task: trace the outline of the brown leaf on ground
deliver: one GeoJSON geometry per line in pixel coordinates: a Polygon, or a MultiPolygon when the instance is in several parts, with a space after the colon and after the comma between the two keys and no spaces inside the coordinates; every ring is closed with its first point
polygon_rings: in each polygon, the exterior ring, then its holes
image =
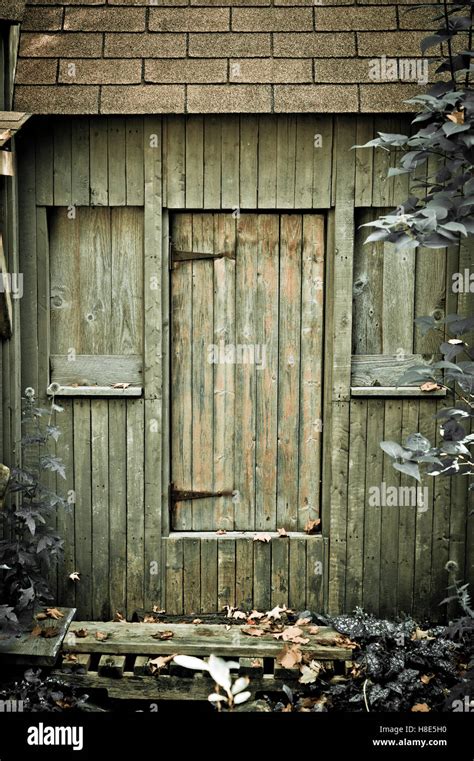
{"type": "Polygon", "coordinates": [[[425,703],[417,703],[411,708],[411,712],[430,712],[430,707],[425,703]]]}
{"type": "Polygon", "coordinates": [[[319,529],[317,528],[321,525],[321,521],[318,517],[318,519],[312,520],[308,520],[304,528],[305,533],[309,534],[313,534],[317,533],[319,529]]]}
{"type": "Polygon", "coordinates": [[[125,389],[129,387],[130,385],[130,383],[120,382],[119,383],[115,383],[112,387],[118,389],[125,389]]]}
{"type": "Polygon", "coordinates": [[[310,641],[309,638],[301,636],[304,634],[302,629],[296,626],[290,626],[285,629],[280,635],[274,635],[277,639],[281,636],[283,641],[296,643],[297,644],[306,644],[310,641]]]}
{"type": "Polygon", "coordinates": [[[160,614],[164,614],[165,612],[165,610],[163,609],[159,609],[157,605],[154,605],[152,611],[153,613],[160,614]]]}
{"type": "Polygon", "coordinates": [[[193,619],[192,623],[196,625],[198,625],[202,623],[202,620],[198,618],[194,619],[193,619]]]}
{"type": "Polygon", "coordinates": [[[281,619],[281,613],[283,613],[287,611],[287,607],[285,605],[281,607],[277,605],[270,611],[269,611],[265,614],[268,619],[272,619],[274,620],[281,619]]]}
{"type": "Polygon", "coordinates": [[[309,684],[314,683],[317,679],[320,673],[323,668],[323,664],[313,659],[308,665],[301,665],[301,676],[298,681],[303,684],[309,684]]]}
{"type": "Polygon", "coordinates": [[[40,636],[42,631],[42,627],[38,625],[37,625],[32,629],[30,637],[31,636],[34,637],[40,636]]]}
{"type": "Polygon", "coordinates": [[[316,626],[311,626],[307,629],[307,633],[313,635],[317,635],[320,631],[320,627],[316,626]]]}
{"type": "Polygon", "coordinates": [[[435,639],[434,637],[430,635],[428,630],[421,630],[421,629],[417,627],[413,633],[411,637],[412,640],[431,640],[435,639]]]}
{"type": "Polygon", "coordinates": [[[63,664],[64,662],[71,663],[77,663],[78,659],[76,655],[72,653],[68,653],[63,656],[63,664]]]}
{"type": "Polygon", "coordinates": [[[357,647],[357,643],[350,640],[350,638],[345,635],[337,634],[334,639],[334,644],[337,646],[353,649],[357,647]]]}
{"type": "Polygon", "coordinates": [[[241,627],[242,634],[243,633],[247,635],[255,637],[259,637],[265,634],[264,630],[258,627],[254,626],[245,626],[241,627]]]}
{"type": "Polygon", "coordinates": [[[76,637],[80,638],[84,638],[88,636],[88,630],[84,628],[80,628],[82,629],[75,630],[73,633],[76,637]]]}
{"type": "Polygon", "coordinates": [[[435,675],[433,674],[425,674],[420,677],[420,681],[424,684],[429,684],[432,679],[433,679],[435,675]]]}
{"type": "Polygon", "coordinates": [[[254,535],[253,540],[254,541],[259,541],[263,543],[269,543],[271,540],[271,534],[267,533],[258,533],[254,535]]]}
{"type": "Polygon", "coordinates": [[[282,712],[292,712],[293,710],[292,704],[290,703],[288,703],[282,710],[282,712]]]}
{"type": "Polygon", "coordinates": [[[158,639],[164,641],[173,638],[174,634],[174,632],[170,630],[166,630],[161,632],[155,632],[157,633],[151,635],[153,638],[158,639]]]}
{"type": "Polygon", "coordinates": [[[441,388],[438,384],[430,381],[424,383],[420,386],[420,390],[424,392],[430,392],[438,390],[441,388]]]}
{"type": "Polygon", "coordinates": [[[304,626],[311,622],[311,619],[309,618],[299,618],[296,622],[295,626],[304,626]]]}
{"type": "Polygon", "coordinates": [[[260,667],[261,665],[260,659],[258,657],[253,659],[252,658],[251,665],[254,667],[260,667]]]}
{"type": "Polygon", "coordinates": [[[148,661],[148,665],[150,668],[152,675],[159,671],[168,663],[174,658],[176,654],[166,656],[159,656],[155,659],[151,659],[148,661]]]}
{"type": "Polygon", "coordinates": [[[252,620],[264,618],[265,616],[265,614],[261,612],[254,610],[249,614],[248,619],[248,620],[252,620]]]}
{"type": "Polygon", "coordinates": [[[123,615],[118,611],[116,611],[114,616],[113,619],[114,622],[126,622],[126,621],[123,615]]]}
{"type": "Polygon", "coordinates": [[[41,629],[41,636],[45,638],[52,638],[58,636],[60,633],[60,628],[58,627],[47,627],[41,629]]]}
{"type": "Polygon", "coordinates": [[[46,620],[48,617],[46,613],[42,612],[39,612],[35,617],[37,621],[39,621],[46,620]]]}
{"type": "Polygon", "coordinates": [[[277,656],[277,663],[284,668],[290,669],[294,668],[302,662],[302,652],[297,646],[293,645],[286,645],[283,649],[277,656]]]}
{"type": "Polygon", "coordinates": [[[68,709],[72,708],[72,699],[67,697],[64,697],[66,698],[56,700],[55,703],[56,705],[64,710],[64,709],[68,709]]]}
{"type": "Polygon", "coordinates": [[[215,533],[218,535],[224,535],[228,532],[224,529],[218,529],[215,533]]]}
{"type": "Polygon", "coordinates": [[[101,641],[105,641],[108,639],[109,635],[108,633],[100,631],[95,632],[95,636],[96,640],[101,641]]]}
{"type": "Polygon", "coordinates": [[[286,538],[289,536],[285,528],[281,527],[283,528],[278,528],[277,531],[280,538],[286,538]]]}
{"type": "Polygon", "coordinates": [[[159,623],[159,621],[155,616],[148,614],[146,614],[143,619],[143,623],[151,623],[151,624],[155,623],[159,623]]]}
{"type": "Polygon", "coordinates": [[[240,620],[246,620],[247,618],[247,614],[241,611],[237,610],[233,612],[232,617],[233,619],[240,620]]]}
{"type": "Polygon", "coordinates": [[[454,111],[447,115],[447,119],[451,121],[456,124],[464,124],[465,119],[464,116],[464,109],[458,111],[454,111]]]}
{"type": "Polygon", "coordinates": [[[64,614],[56,608],[47,608],[46,611],[46,615],[50,618],[57,620],[58,620],[64,617],[64,614]]]}

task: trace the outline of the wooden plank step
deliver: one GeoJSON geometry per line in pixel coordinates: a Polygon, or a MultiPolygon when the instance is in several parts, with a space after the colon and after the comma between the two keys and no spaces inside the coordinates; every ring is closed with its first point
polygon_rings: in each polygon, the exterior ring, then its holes
{"type": "Polygon", "coordinates": [[[123,655],[118,656],[108,655],[102,655],[99,662],[98,671],[99,676],[115,678],[122,678],[125,667],[125,656],[123,655]]]}
{"type": "Polygon", "coordinates": [[[64,608],[57,608],[64,616],[59,619],[49,618],[43,621],[38,622],[42,629],[51,628],[57,629],[57,635],[53,637],[33,636],[27,632],[18,637],[11,637],[0,640],[0,662],[10,665],[29,665],[36,666],[47,665],[51,666],[55,664],[63,642],[72,620],[76,612],[76,608],[64,608]]]}
{"type": "MultiPolygon", "coordinates": [[[[96,671],[83,675],[75,673],[65,673],[60,670],[54,670],[51,675],[69,686],[83,690],[89,693],[94,690],[105,690],[110,699],[124,700],[173,700],[206,701],[208,697],[214,690],[214,684],[212,680],[205,676],[198,674],[191,678],[184,678],[177,676],[136,676],[126,672],[121,679],[99,676],[96,671]]],[[[276,680],[270,675],[252,680],[248,688],[253,698],[257,693],[280,692],[284,684],[294,684],[292,680],[276,680]]]]}
{"type": "MultiPolygon", "coordinates": [[[[270,632],[258,637],[248,636],[235,626],[227,630],[225,626],[219,625],[117,623],[113,622],[86,622],[73,622],[70,629],[70,635],[64,645],[64,652],[84,653],[153,655],[180,653],[206,657],[211,654],[238,658],[267,657],[276,658],[284,646],[283,642],[274,638],[270,632]],[[87,637],[73,636],[80,629],[87,630],[87,637]],[[106,639],[96,639],[96,631],[107,635],[106,639]]],[[[334,643],[336,632],[328,627],[320,627],[316,635],[304,634],[310,640],[308,644],[300,645],[301,651],[318,660],[349,660],[352,656],[351,648],[334,643]]]]}

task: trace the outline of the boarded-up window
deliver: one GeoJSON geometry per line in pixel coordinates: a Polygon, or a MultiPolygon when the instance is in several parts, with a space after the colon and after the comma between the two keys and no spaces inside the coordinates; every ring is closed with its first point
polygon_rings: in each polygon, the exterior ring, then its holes
{"type": "Polygon", "coordinates": [[[95,208],[76,208],[73,219],[67,208],[51,209],[49,220],[50,252],[51,379],[63,385],[110,385],[114,383],[141,383],[143,339],[143,210],[135,207],[95,208]]]}

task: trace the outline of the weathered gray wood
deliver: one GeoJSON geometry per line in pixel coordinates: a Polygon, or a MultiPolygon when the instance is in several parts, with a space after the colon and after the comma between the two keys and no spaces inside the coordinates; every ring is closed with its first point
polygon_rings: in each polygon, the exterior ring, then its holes
{"type": "Polygon", "coordinates": [[[367,503],[365,489],[367,430],[367,403],[364,399],[351,401],[350,422],[349,477],[347,492],[348,496],[347,519],[347,546],[345,611],[351,611],[362,604],[363,570],[363,552],[365,509],[367,503]]]}
{"type": "Polygon", "coordinates": [[[48,395],[54,395],[60,397],[105,397],[138,397],[142,396],[143,391],[142,387],[135,386],[126,388],[114,388],[111,386],[66,386],[58,385],[58,388],[54,387],[48,390],[48,395]]]}
{"type": "Polygon", "coordinates": [[[211,613],[218,610],[217,595],[217,581],[218,569],[217,552],[218,546],[217,537],[211,537],[207,534],[206,536],[200,538],[201,560],[201,598],[200,611],[203,613],[211,613]]]}
{"type": "MultiPolygon", "coordinates": [[[[355,207],[370,207],[372,203],[373,170],[374,148],[364,148],[362,149],[356,149],[356,171],[355,194],[355,207]]],[[[373,117],[369,115],[359,115],[357,119],[356,144],[363,145],[373,139],[375,134],[374,130],[373,117]]]]}
{"type": "Polygon", "coordinates": [[[52,637],[36,636],[32,637],[29,632],[25,632],[19,637],[12,637],[0,640],[0,662],[4,665],[15,665],[50,666],[55,664],[63,641],[76,612],[74,608],[59,608],[64,617],[57,620],[50,618],[41,623],[41,628],[47,628],[52,627],[58,630],[57,636],[52,637]]]}
{"type": "Polygon", "coordinates": [[[125,149],[125,119],[118,117],[108,118],[107,131],[108,165],[109,206],[123,206],[126,202],[126,172],[125,149]]]}
{"type": "Polygon", "coordinates": [[[289,590],[288,586],[289,568],[289,539],[279,537],[271,540],[271,570],[272,574],[271,587],[271,607],[288,605],[289,601],[289,590]]]}
{"type": "MultiPolygon", "coordinates": [[[[109,494],[109,468],[108,439],[109,425],[108,400],[94,400],[91,405],[91,483],[92,505],[92,535],[93,559],[92,592],[92,616],[100,620],[109,618],[111,614],[109,594],[109,499],[114,499],[114,493],[109,494]]],[[[114,466],[111,475],[116,470],[114,466]]]]}
{"type": "Polygon", "coordinates": [[[189,613],[200,613],[201,589],[200,591],[201,572],[200,539],[187,538],[183,540],[183,602],[184,612],[189,613]]]}
{"type": "Polygon", "coordinates": [[[312,207],[315,209],[327,209],[331,207],[331,185],[333,174],[333,134],[334,130],[333,121],[333,117],[329,115],[323,115],[316,118],[313,123],[313,180],[312,207]]]}
{"type": "Polygon", "coordinates": [[[13,311],[12,306],[12,296],[8,279],[8,275],[11,274],[7,265],[4,252],[2,236],[0,234],[0,337],[6,339],[10,338],[12,334],[13,311]]]}
{"type": "Polygon", "coordinates": [[[168,208],[185,208],[185,194],[186,184],[185,161],[185,123],[183,117],[169,117],[167,120],[167,137],[166,150],[167,156],[165,180],[167,187],[167,204],[168,208]]]}
{"type": "Polygon", "coordinates": [[[257,540],[253,542],[254,548],[254,606],[257,610],[262,611],[270,610],[271,600],[271,550],[270,543],[257,540]]]}
{"type": "Polygon", "coordinates": [[[204,116],[204,160],[203,183],[203,202],[204,208],[213,209],[219,209],[221,201],[221,167],[222,163],[221,140],[222,123],[220,117],[212,115],[204,116]]]}
{"type": "Polygon", "coordinates": [[[114,679],[121,679],[123,676],[125,665],[125,655],[102,655],[99,662],[98,669],[98,675],[102,677],[108,677],[114,679]]]}
{"type": "Polygon", "coordinates": [[[51,381],[65,386],[75,384],[92,386],[96,385],[100,386],[113,385],[117,383],[142,384],[143,380],[143,361],[141,355],[75,355],[71,356],[54,354],[50,356],[51,370],[51,381]]]}
{"type": "Polygon", "coordinates": [[[171,614],[176,613],[178,614],[183,612],[183,540],[177,536],[166,538],[166,592],[165,603],[166,611],[171,614]]]}
{"type": "Polygon", "coordinates": [[[47,120],[42,120],[37,132],[35,141],[36,177],[35,187],[36,203],[39,205],[53,205],[54,201],[54,190],[53,171],[54,167],[53,148],[53,132],[51,123],[47,120]]]}
{"type": "Polygon", "coordinates": [[[276,196],[277,150],[277,120],[275,116],[271,115],[259,116],[258,168],[258,207],[261,209],[268,209],[275,208],[276,204],[276,196]]]}
{"type": "Polygon", "coordinates": [[[75,206],[89,205],[90,201],[90,126],[88,117],[76,117],[72,122],[72,174],[71,183],[72,187],[71,194],[71,203],[75,206]]]}
{"type": "Polygon", "coordinates": [[[145,586],[144,577],[144,546],[145,542],[144,509],[144,422],[144,400],[129,400],[127,404],[127,546],[127,613],[129,617],[135,609],[143,607],[145,586]]]}
{"type": "MultiPolygon", "coordinates": [[[[382,506],[378,508],[382,514],[380,577],[380,611],[382,615],[391,617],[397,614],[398,582],[399,516],[397,507],[391,506],[382,506]]],[[[385,405],[385,415],[384,440],[399,441],[402,427],[402,400],[386,400],[385,405]]],[[[391,457],[383,453],[383,480],[387,487],[398,487],[400,483],[400,473],[393,468],[391,457]]],[[[380,487],[380,483],[372,485],[380,487]]]]}
{"type": "Polygon", "coordinates": [[[257,181],[258,163],[258,139],[259,125],[257,116],[246,115],[240,118],[240,205],[242,209],[252,209],[257,208],[257,195],[258,185],[257,181]]]}
{"type": "Polygon", "coordinates": [[[295,180],[295,196],[294,203],[296,208],[303,208],[307,209],[311,208],[313,196],[313,165],[315,157],[315,133],[314,120],[311,116],[305,115],[297,115],[296,151],[295,180]]]}
{"type": "Polygon", "coordinates": [[[107,129],[107,122],[102,118],[91,118],[90,123],[90,178],[91,204],[97,206],[108,206],[108,152],[107,129]]]}
{"type": "Polygon", "coordinates": [[[384,248],[383,242],[365,243],[371,229],[360,226],[374,220],[378,213],[372,209],[361,209],[356,216],[357,228],[355,232],[353,287],[353,314],[352,347],[353,354],[381,354],[383,337],[382,324],[383,298],[383,278],[382,280],[384,248]]]}
{"type": "Polygon", "coordinates": [[[3,464],[0,464],[0,509],[4,508],[3,507],[5,495],[10,479],[10,472],[11,474],[10,468],[3,464]]]}
{"type": "Polygon", "coordinates": [[[277,207],[281,209],[294,208],[295,177],[296,135],[296,117],[292,116],[279,118],[277,122],[277,134],[276,138],[277,148],[277,207]]]}
{"type": "Polygon", "coordinates": [[[306,603],[306,546],[308,539],[305,535],[288,539],[289,545],[289,607],[297,611],[305,609],[306,603]]]}
{"type": "Polygon", "coordinates": [[[111,492],[109,496],[109,524],[110,536],[113,537],[112,550],[109,563],[109,594],[111,614],[115,615],[118,610],[123,616],[126,612],[126,595],[127,573],[126,561],[127,545],[126,519],[127,503],[127,474],[126,403],[117,399],[111,399],[108,403],[109,427],[108,453],[109,459],[108,463],[111,492]]]}
{"type": "MultiPolygon", "coordinates": [[[[413,594],[416,522],[416,507],[404,506],[399,508],[399,523],[398,536],[399,540],[398,561],[398,589],[397,610],[410,616],[413,606],[413,594]]],[[[406,438],[418,429],[418,421],[419,405],[417,400],[404,400],[402,404],[402,435],[400,439],[400,443],[404,442],[406,438]]],[[[400,487],[412,487],[414,483],[413,479],[401,474],[400,487]]],[[[449,498],[446,507],[442,505],[438,506],[441,512],[447,511],[449,516],[449,498]]],[[[447,482],[448,479],[441,479],[447,482]]]]}
{"type": "Polygon", "coordinates": [[[222,610],[226,605],[234,607],[236,602],[235,597],[236,555],[235,542],[218,542],[218,582],[217,589],[218,611],[222,610]]]}
{"type": "Polygon", "coordinates": [[[368,401],[367,414],[367,435],[365,500],[364,523],[363,595],[363,606],[369,612],[378,611],[380,599],[380,572],[381,550],[381,509],[377,506],[369,504],[369,491],[372,486],[379,486],[383,479],[383,457],[381,457],[380,441],[384,440],[384,421],[385,405],[383,399],[376,399],[368,401]]]}
{"type": "Polygon", "coordinates": [[[253,539],[244,537],[236,539],[236,569],[235,574],[236,596],[236,606],[246,611],[250,611],[253,604],[253,539]]]}
{"type": "Polygon", "coordinates": [[[382,397],[386,398],[393,397],[444,397],[448,394],[445,389],[422,392],[419,387],[400,387],[388,386],[358,387],[351,387],[351,396],[356,397],[382,397]]]}
{"type": "Polygon", "coordinates": [[[383,330],[383,354],[390,354],[396,353],[400,356],[414,353],[413,335],[415,278],[415,252],[405,249],[401,252],[396,252],[392,246],[388,244],[384,246],[383,267],[383,308],[382,312],[383,330]],[[393,319],[393,314],[399,314],[398,320],[393,319]]]}
{"type": "Polygon", "coordinates": [[[75,506],[77,499],[74,476],[74,440],[73,399],[68,399],[61,402],[63,413],[56,413],[56,423],[62,432],[59,441],[60,453],[58,453],[62,460],[65,468],[66,480],[56,478],[56,487],[59,493],[65,495],[67,500],[67,507],[59,509],[57,515],[57,529],[60,536],[66,538],[63,555],[58,559],[58,600],[64,604],[74,607],[76,603],[76,583],[69,578],[70,574],[77,570],[75,559],[75,506]]]}
{"type": "Polygon", "coordinates": [[[203,208],[204,172],[204,139],[203,116],[189,116],[186,121],[186,155],[185,159],[186,165],[186,208],[203,208]]]}
{"type": "Polygon", "coordinates": [[[222,137],[221,141],[222,159],[222,171],[221,208],[225,209],[228,208],[236,210],[239,208],[239,188],[240,184],[239,167],[240,137],[240,127],[238,115],[221,117],[222,127],[222,137]]]}
{"type": "Polygon", "coordinates": [[[72,134],[71,121],[64,118],[54,119],[53,125],[54,163],[54,202],[56,206],[66,206],[72,204],[72,145],[71,138],[72,134]]]}
{"type": "Polygon", "coordinates": [[[83,617],[90,617],[92,613],[92,575],[93,571],[91,538],[92,534],[91,477],[91,402],[87,399],[78,399],[73,401],[74,427],[73,433],[75,509],[75,558],[77,566],[74,570],[79,570],[81,579],[76,588],[76,602],[79,615],[83,617]]]}
{"type": "MultiPolygon", "coordinates": [[[[241,631],[239,626],[233,626],[228,630],[221,624],[150,624],[79,621],[73,623],[70,628],[71,635],[78,629],[86,629],[89,634],[85,637],[70,637],[63,649],[67,652],[82,653],[160,655],[174,653],[199,655],[205,657],[212,653],[218,655],[229,655],[233,657],[277,657],[282,648],[282,643],[267,633],[257,638],[246,635],[241,631]],[[161,640],[159,634],[166,631],[173,631],[173,638],[161,640]],[[107,639],[98,641],[94,636],[97,631],[107,634],[107,639]]],[[[351,657],[352,649],[330,643],[334,641],[335,631],[326,627],[320,627],[316,635],[307,634],[310,643],[299,645],[303,653],[311,653],[312,657],[319,659],[347,659],[351,657]]]]}
{"type": "Polygon", "coordinates": [[[142,117],[130,117],[125,119],[126,163],[126,203],[130,206],[141,206],[144,202],[144,121],[142,117]]]}
{"type": "Polygon", "coordinates": [[[38,341],[38,381],[39,385],[38,392],[40,400],[44,398],[49,381],[50,331],[50,282],[48,225],[46,213],[46,209],[39,207],[36,214],[36,239],[37,243],[38,279],[37,321],[38,341]]]}
{"type": "Polygon", "coordinates": [[[154,604],[161,606],[161,597],[164,586],[163,579],[161,544],[162,528],[162,511],[166,510],[166,504],[162,504],[162,477],[161,468],[156,466],[157,453],[161,447],[161,424],[162,406],[159,400],[145,399],[144,464],[144,518],[145,544],[144,548],[145,574],[145,606],[152,608],[154,604]]]}
{"type": "Polygon", "coordinates": [[[144,255],[144,222],[142,209],[136,208],[116,208],[111,211],[111,254],[112,272],[111,285],[113,297],[112,311],[110,317],[111,324],[110,335],[110,353],[124,355],[143,354],[144,314],[144,255]]]}
{"type": "MultiPolygon", "coordinates": [[[[398,355],[380,354],[361,354],[352,356],[351,369],[351,387],[397,387],[400,379],[411,367],[418,365],[429,365],[440,357],[433,356],[428,359],[420,354],[403,354],[398,355]]],[[[419,391],[419,387],[415,386],[415,390],[419,391]]]]}

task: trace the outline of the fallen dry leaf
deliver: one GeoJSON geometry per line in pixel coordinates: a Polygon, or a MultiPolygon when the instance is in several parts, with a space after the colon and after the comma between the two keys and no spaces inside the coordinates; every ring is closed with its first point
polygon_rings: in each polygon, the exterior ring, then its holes
{"type": "Polygon", "coordinates": [[[301,672],[302,676],[299,678],[299,682],[303,684],[309,684],[314,683],[317,679],[323,667],[321,663],[313,659],[308,665],[301,665],[301,672]]]}
{"type": "Polygon", "coordinates": [[[69,575],[69,579],[75,582],[80,581],[80,573],[76,571],[75,571],[70,574],[69,575]]]}
{"type": "Polygon", "coordinates": [[[321,522],[320,518],[313,520],[308,520],[304,528],[305,533],[310,534],[318,533],[317,532],[321,522]]]}
{"type": "Polygon", "coordinates": [[[42,629],[42,627],[38,625],[32,629],[31,634],[30,636],[35,637],[41,635],[42,629]]]}
{"type": "Polygon", "coordinates": [[[56,705],[63,709],[68,709],[72,708],[72,698],[65,697],[65,698],[54,701],[56,705]]]}
{"type": "Polygon", "coordinates": [[[118,611],[116,611],[113,620],[115,622],[126,622],[126,621],[123,615],[118,611]]]}
{"type": "Polygon", "coordinates": [[[84,628],[82,628],[73,632],[74,635],[79,638],[84,638],[88,636],[88,630],[84,628]]]}
{"type": "Polygon", "coordinates": [[[296,646],[290,646],[286,645],[283,649],[277,656],[277,662],[284,668],[290,669],[294,668],[301,663],[302,659],[302,653],[300,649],[296,646]]]}
{"type": "Polygon", "coordinates": [[[316,626],[311,626],[307,629],[307,633],[311,634],[312,635],[316,635],[319,633],[320,629],[320,627],[316,626]]]}
{"type": "Polygon", "coordinates": [[[166,656],[159,656],[155,659],[151,659],[148,661],[148,665],[150,668],[152,674],[158,672],[168,663],[174,658],[176,654],[166,656]]]}
{"type": "Polygon", "coordinates": [[[218,529],[215,533],[218,535],[224,535],[228,532],[224,529],[218,529]]]}
{"type": "Polygon", "coordinates": [[[420,681],[424,684],[429,684],[432,679],[433,679],[435,675],[433,674],[425,674],[420,677],[420,681]]]}
{"type": "Polygon", "coordinates": [[[146,614],[143,619],[143,623],[149,623],[153,624],[155,623],[159,623],[159,621],[156,617],[149,614],[146,614]]]}
{"type": "Polygon", "coordinates": [[[56,608],[47,608],[46,611],[46,615],[50,618],[57,620],[61,619],[65,615],[63,613],[56,608]]]}
{"type": "Polygon", "coordinates": [[[192,621],[193,624],[197,625],[202,623],[202,620],[198,618],[197,618],[192,621]]]}
{"type": "Polygon", "coordinates": [[[225,628],[228,632],[231,628],[231,626],[227,624],[226,626],[225,624],[225,628]]]}
{"type": "Polygon", "coordinates": [[[68,653],[62,658],[63,662],[73,663],[77,663],[78,658],[76,657],[78,656],[72,653],[68,653]]]}
{"type": "Polygon", "coordinates": [[[240,628],[242,632],[243,633],[250,636],[259,637],[265,634],[264,630],[258,627],[254,626],[244,626],[240,628]]]}
{"type": "Polygon", "coordinates": [[[460,110],[458,111],[454,111],[447,115],[447,119],[451,121],[456,124],[464,124],[464,110],[460,110]]]}
{"type": "Polygon", "coordinates": [[[417,703],[411,708],[411,712],[430,712],[430,707],[425,703],[417,703]]]}
{"type": "Polygon", "coordinates": [[[432,382],[428,381],[430,382],[426,382],[420,386],[420,390],[424,392],[430,392],[438,390],[441,388],[437,383],[432,382]]]}
{"type": "Polygon", "coordinates": [[[119,383],[115,383],[112,387],[118,389],[125,389],[129,387],[130,385],[130,383],[120,382],[119,383]]]}
{"type": "Polygon", "coordinates": [[[282,640],[288,642],[292,642],[298,644],[306,644],[310,641],[309,638],[301,636],[304,634],[302,629],[296,626],[290,626],[283,630],[282,634],[278,634],[272,635],[277,639],[281,636],[282,640]]]}
{"type": "Polygon", "coordinates": [[[295,626],[304,626],[311,622],[311,619],[309,618],[299,618],[296,622],[295,626]]]}
{"type": "Polygon", "coordinates": [[[45,638],[52,638],[58,636],[60,633],[60,629],[57,627],[47,627],[41,629],[41,636],[45,638]]]}
{"type": "Polygon", "coordinates": [[[258,658],[254,658],[251,662],[252,667],[260,667],[262,664],[260,659],[258,658]]]}
{"type": "Polygon", "coordinates": [[[271,534],[265,533],[258,533],[254,535],[253,540],[254,541],[259,541],[265,543],[269,543],[271,540],[271,534]]]}
{"type": "Polygon", "coordinates": [[[159,609],[157,605],[154,605],[152,611],[153,613],[160,614],[164,614],[165,612],[165,610],[163,609],[159,609]]]}
{"type": "Polygon", "coordinates": [[[434,637],[429,635],[429,631],[427,630],[421,630],[421,629],[417,627],[413,633],[411,637],[412,640],[431,640],[435,639],[434,637]]]}
{"type": "Polygon", "coordinates": [[[247,618],[247,614],[241,611],[237,610],[233,613],[232,617],[233,619],[240,620],[246,620],[247,618]]]}
{"type": "Polygon", "coordinates": [[[173,631],[169,630],[167,630],[160,632],[155,632],[157,633],[151,635],[153,638],[161,640],[167,640],[171,639],[174,635],[173,631]]]}
{"type": "Polygon", "coordinates": [[[275,606],[272,610],[267,612],[265,615],[270,619],[277,620],[277,619],[281,619],[281,613],[287,611],[287,607],[284,605],[283,607],[275,606]]]}
{"type": "Polygon", "coordinates": [[[255,610],[251,612],[248,617],[248,620],[254,620],[264,618],[265,614],[255,610]]]}
{"type": "Polygon", "coordinates": [[[282,710],[282,712],[292,712],[293,710],[292,704],[290,703],[288,703],[282,710]]]}
{"type": "Polygon", "coordinates": [[[345,635],[337,634],[334,639],[334,645],[353,649],[358,647],[357,643],[350,640],[350,638],[345,635]]]}
{"type": "Polygon", "coordinates": [[[35,618],[38,621],[44,620],[48,618],[47,614],[43,612],[41,612],[37,614],[35,618]]]}
{"type": "Polygon", "coordinates": [[[95,634],[95,638],[99,641],[105,641],[108,639],[109,635],[108,633],[100,631],[97,631],[95,634]]]}
{"type": "Polygon", "coordinates": [[[279,537],[284,538],[289,536],[285,528],[282,527],[277,529],[279,537]]]}

